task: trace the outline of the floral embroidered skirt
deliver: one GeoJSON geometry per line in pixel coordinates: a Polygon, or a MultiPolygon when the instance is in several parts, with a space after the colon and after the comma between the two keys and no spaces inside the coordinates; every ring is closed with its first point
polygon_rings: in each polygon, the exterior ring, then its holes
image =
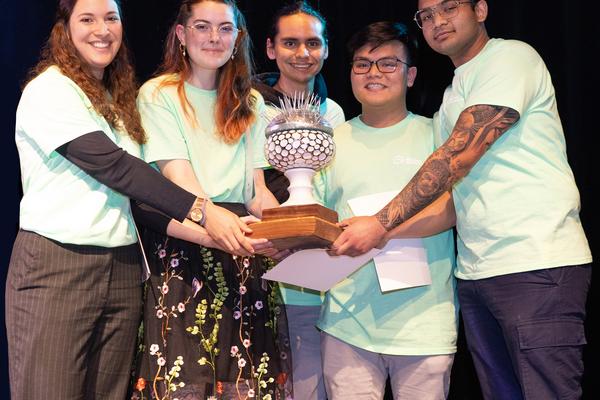
{"type": "Polygon", "coordinates": [[[206,248],[146,230],[143,240],[152,275],[146,284],[143,331],[143,344],[139,358],[138,379],[133,398],[182,400],[231,399],[284,399],[291,396],[291,359],[284,307],[280,306],[279,291],[276,283],[260,279],[270,263],[258,256],[253,258],[235,257],[219,250],[206,248]]]}

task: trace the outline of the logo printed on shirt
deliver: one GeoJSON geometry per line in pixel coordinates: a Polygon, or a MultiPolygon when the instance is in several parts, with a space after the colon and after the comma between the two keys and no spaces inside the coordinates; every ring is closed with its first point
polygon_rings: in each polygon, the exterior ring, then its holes
{"type": "Polygon", "coordinates": [[[392,158],[392,165],[418,165],[418,166],[422,165],[422,164],[424,160],[421,160],[410,157],[403,155],[397,155],[392,158]]]}

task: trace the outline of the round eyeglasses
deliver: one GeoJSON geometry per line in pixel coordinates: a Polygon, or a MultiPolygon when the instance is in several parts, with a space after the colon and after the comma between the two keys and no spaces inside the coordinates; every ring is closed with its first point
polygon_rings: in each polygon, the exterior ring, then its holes
{"type": "Polygon", "coordinates": [[[395,72],[397,68],[400,63],[405,65],[410,66],[409,64],[397,58],[386,57],[373,61],[366,59],[356,59],[351,62],[352,70],[355,74],[364,74],[368,73],[371,69],[373,64],[375,64],[379,72],[384,73],[391,73],[395,72]]]}
{"type": "Polygon", "coordinates": [[[213,25],[206,23],[201,22],[185,27],[192,30],[196,34],[201,37],[208,38],[215,32],[221,38],[228,38],[232,37],[241,31],[232,24],[225,24],[214,27],[213,25]]]}
{"type": "Polygon", "coordinates": [[[435,6],[422,9],[416,12],[413,19],[420,28],[428,27],[432,24],[436,13],[445,19],[451,19],[457,16],[459,11],[459,6],[462,4],[474,4],[473,0],[462,1],[450,0],[446,0],[435,6]]]}

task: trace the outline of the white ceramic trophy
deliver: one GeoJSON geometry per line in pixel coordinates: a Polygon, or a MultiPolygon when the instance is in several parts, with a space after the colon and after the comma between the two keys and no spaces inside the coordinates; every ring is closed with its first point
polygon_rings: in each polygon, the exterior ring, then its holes
{"type": "Polygon", "coordinates": [[[289,188],[290,198],[281,206],[288,206],[310,204],[316,203],[312,193],[312,180],[315,172],[326,166],[331,160],[335,153],[335,145],[333,139],[333,130],[329,122],[322,117],[319,111],[320,107],[320,100],[314,95],[305,96],[301,95],[293,98],[286,98],[282,101],[279,114],[272,119],[266,129],[267,141],[265,147],[265,154],[268,161],[273,167],[284,173],[290,182],[289,188]]]}
{"type": "Polygon", "coordinates": [[[334,241],[342,230],[336,225],[338,218],[337,213],[317,203],[313,196],[312,180],[316,172],[326,166],[335,155],[335,145],[333,139],[333,130],[328,121],[320,115],[320,100],[313,94],[284,98],[278,111],[266,128],[265,134],[267,138],[265,146],[265,154],[268,161],[273,167],[284,173],[290,182],[288,189],[290,197],[281,207],[264,210],[262,223],[252,224],[253,236],[269,238],[278,248],[297,248],[326,247],[334,241]]]}

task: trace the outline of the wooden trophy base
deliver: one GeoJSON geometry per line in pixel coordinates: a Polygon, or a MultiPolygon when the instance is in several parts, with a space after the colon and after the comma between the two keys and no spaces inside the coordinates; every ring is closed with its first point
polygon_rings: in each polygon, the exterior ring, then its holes
{"type": "Polygon", "coordinates": [[[342,231],[336,224],[338,220],[338,213],[319,204],[308,204],[267,209],[263,210],[263,219],[259,222],[248,225],[253,231],[250,237],[257,238],[268,238],[278,250],[291,249],[324,248],[332,244],[342,231]]]}

